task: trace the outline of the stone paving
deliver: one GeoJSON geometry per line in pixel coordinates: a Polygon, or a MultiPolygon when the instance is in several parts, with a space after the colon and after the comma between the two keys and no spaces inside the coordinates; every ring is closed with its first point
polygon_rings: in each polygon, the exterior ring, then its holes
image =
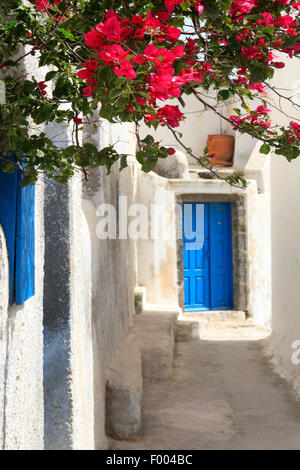
{"type": "Polygon", "coordinates": [[[300,450],[300,404],[288,386],[274,373],[261,352],[261,342],[248,340],[224,341],[196,340],[176,343],[176,353],[173,377],[168,380],[145,380],[143,409],[144,423],[143,435],[138,441],[132,442],[111,441],[111,449],[120,449],[133,450],[138,449],[181,450],[217,450],[221,449],[240,450],[252,449],[269,450],[300,450]]]}

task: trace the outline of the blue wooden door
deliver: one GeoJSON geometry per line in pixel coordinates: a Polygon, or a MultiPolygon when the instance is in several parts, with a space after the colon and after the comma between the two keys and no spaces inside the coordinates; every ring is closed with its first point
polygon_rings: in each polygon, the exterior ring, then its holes
{"type": "Polygon", "coordinates": [[[191,311],[206,310],[210,308],[209,289],[209,261],[208,230],[209,226],[208,222],[209,218],[208,207],[205,203],[184,203],[183,208],[183,233],[184,255],[184,279],[185,301],[186,308],[191,311]]]}
{"type": "Polygon", "coordinates": [[[231,203],[183,203],[183,250],[184,272],[185,311],[221,310],[233,308],[232,251],[231,203]]]}
{"type": "Polygon", "coordinates": [[[5,234],[9,258],[10,284],[10,304],[16,303],[17,305],[21,305],[28,299],[34,295],[35,287],[35,201],[35,186],[21,187],[22,173],[16,169],[13,174],[6,173],[1,171],[1,160],[0,163],[0,222],[5,234]]]}
{"type": "Polygon", "coordinates": [[[2,172],[1,169],[1,161],[0,164],[0,222],[6,237],[6,241],[9,258],[10,296],[10,304],[12,304],[14,299],[14,292],[15,252],[16,230],[16,212],[17,190],[17,171],[11,174],[2,172]]]}

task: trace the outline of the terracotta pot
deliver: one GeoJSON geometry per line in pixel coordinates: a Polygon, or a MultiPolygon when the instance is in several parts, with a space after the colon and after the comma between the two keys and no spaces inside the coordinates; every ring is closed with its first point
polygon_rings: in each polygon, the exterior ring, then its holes
{"type": "Polygon", "coordinates": [[[234,151],[234,137],[229,135],[209,135],[207,140],[208,154],[214,162],[219,162],[216,164],[222,165],[222,162],[228,162],[223,166],[230,166],[229,163],[232,163],[233,159],[234,151]]]}

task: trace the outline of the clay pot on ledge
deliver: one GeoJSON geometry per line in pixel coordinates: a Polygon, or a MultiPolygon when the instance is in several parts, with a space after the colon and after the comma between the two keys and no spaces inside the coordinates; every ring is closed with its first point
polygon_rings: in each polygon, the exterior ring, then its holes
{"type": "Polygon", "coordinates": [[[233,163],[234,149],[235,144],[234,137],[229,135],[221,134],[219,135],[209,135],[207,140],[208,154],[210,158],[210,163],[214,165],[231,167],[233,163]]]}

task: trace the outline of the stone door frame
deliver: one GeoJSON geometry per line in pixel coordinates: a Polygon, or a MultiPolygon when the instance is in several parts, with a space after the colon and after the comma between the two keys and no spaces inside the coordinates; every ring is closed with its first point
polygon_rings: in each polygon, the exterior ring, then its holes
{"type": "Polygon", "coordinates": [[[232,210],[232,240],[233,262],[233,280],[234,302],[233,310],[238,311],[248,312],[248,289],[249,285],[248,276],[248,245],[247,241],[248,227],[247,221],[246,198],[245,194],[220,194],[187,193],[185,194],[177,194],[175,197],[176,210],[175,211],[176,215],[177,263],[177,280],[179,300],[179,304],[184,312],[184,277],[183,264],[182,213],[182,206],[183,202],[230,202],[232,210]]]}

